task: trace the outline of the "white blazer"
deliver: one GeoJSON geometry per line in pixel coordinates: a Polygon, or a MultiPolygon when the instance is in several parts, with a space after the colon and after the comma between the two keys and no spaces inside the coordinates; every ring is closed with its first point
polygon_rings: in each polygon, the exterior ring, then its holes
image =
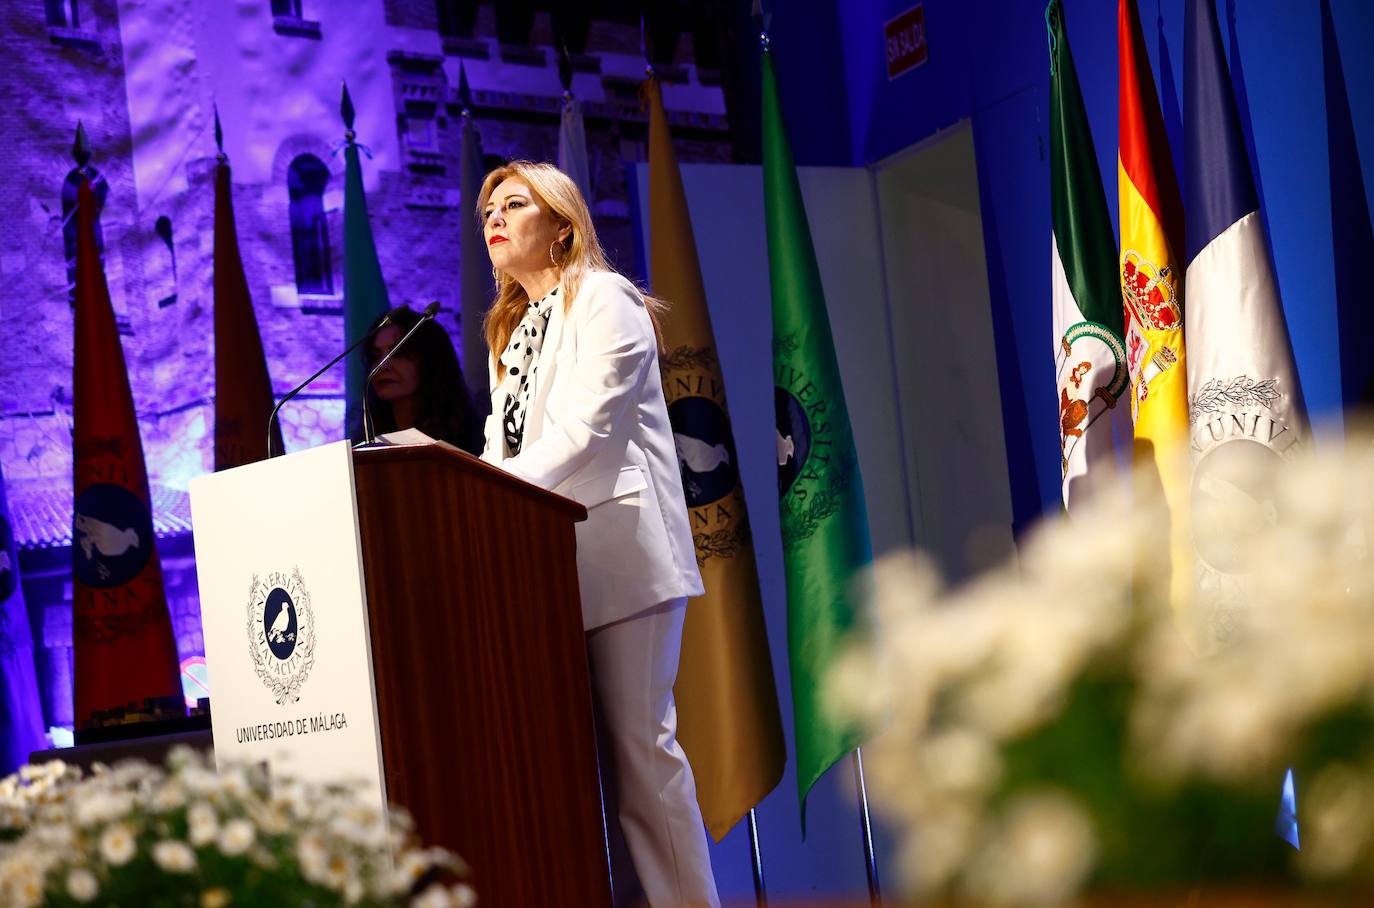
{"type": "Polygon", "coordinates": [[[502,423],[507,394],[501,390],[494,357],[489,360],[492,414],[486,421],[483,459],[525,480],[584,504],[589,518],[577,526],[577,559],[585,629],[617,621],[666,600],[703,594],[672,432],[663,393],[654,331],[642,297],[630,281],[613,272],[587,273],[574,300],[554,304],[537,364],[537,384],[526,414],[522,450],[517,456],[505,459],[502,423]]]}

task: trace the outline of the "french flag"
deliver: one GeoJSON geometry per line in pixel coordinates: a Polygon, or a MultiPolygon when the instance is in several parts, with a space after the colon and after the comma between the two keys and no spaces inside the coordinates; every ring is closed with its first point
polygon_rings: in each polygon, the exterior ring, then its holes
{"type": "Polygon", "coordinates": [[[1185,199],[1187,248],[1185,334],[1187,338],[1190,430],[1195,466],[1194,487],[1206,474],[1208,461],[1283,455],[1307,437],[1307,421],[1293,356],[1259,210],[1258,198],[1247,156],[1213,0],[1188,0],[1185,28],[1185,199]]]}

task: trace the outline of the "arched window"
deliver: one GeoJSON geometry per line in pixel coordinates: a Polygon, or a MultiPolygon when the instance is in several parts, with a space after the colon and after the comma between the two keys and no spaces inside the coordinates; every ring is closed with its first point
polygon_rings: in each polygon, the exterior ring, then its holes
{"type": "MultiPolygon", "coordinates": [[[[78,193],[83,177],[79,169],[73,168],[67,175],[61,191],[62,209],[63,239],[69,299],[74,305],[75,291],[77,246],[77,218],[76,213],[78,193]]],[[[87,166],[87,175],[91,183],[96,202],[95,234],[97,251],[103,256],[104,245],[99,215],[103,210],[108,192],[108,184],[95,168],[87,166]]]]}
{"type": "Polygon", "coordinates": [[[297,292],[304,294],[333,294],[331,261],[327,223],[322,195],[331,174],[315,155],[305,154],[294,159],[288,167],[288,186],[290,202],[290,223],[297,292]]]}
{"type": "Polygon", "coordinates": [[[151,265],[149,278],[157,296],[158,307],[164,308],[177,302],[177,265],[171,219],[165,214],[158,217],[154,226],[154,232],[166,247],[168,256],[151,265]]]}

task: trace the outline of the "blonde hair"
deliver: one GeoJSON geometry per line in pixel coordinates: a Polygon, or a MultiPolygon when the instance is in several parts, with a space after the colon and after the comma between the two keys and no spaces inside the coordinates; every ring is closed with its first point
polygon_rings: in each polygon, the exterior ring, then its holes
{"type": "MultiPolygon", "coordinates": [[[[597,237],[588,205],[575,182],[552,164],[519,160],[510,162],[486,174],[477,200],[476,213],[480,226],[483,220],[483,211],[496,187],[511,177],[524,182],[537,202],[557,219],[571,227],[568,239],[557,242],[550,252],[559,267],[565,308],[570,305],[588,273],[599,271],[614,272],[597,237]]],[[[503,350],[524,315],[529,299],[523,287],[512,276],[493,270],[497,285],[495,298],[484,320],[484,333],[489,349],[494,352],[503,350]]],[[[662,340],[659,316],[667,307],[663,302],[641,291],[652,324],[656,342],[661,350],[662,340]]],[[[505,369],[497,362],[498,374],[505,369]]]]}

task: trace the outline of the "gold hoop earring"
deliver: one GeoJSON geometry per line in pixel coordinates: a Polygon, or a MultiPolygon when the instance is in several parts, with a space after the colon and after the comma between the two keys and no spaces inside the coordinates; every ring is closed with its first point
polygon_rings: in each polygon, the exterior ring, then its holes
{"type": "Polygon", "coordinates": [[[560,262],[557,261],[554,255],[554,248],[558,245],[558,241],[553,241],[550,246],[549,251],[549,255],[552,266],[556,268],[560,268],[560,262]]]}

